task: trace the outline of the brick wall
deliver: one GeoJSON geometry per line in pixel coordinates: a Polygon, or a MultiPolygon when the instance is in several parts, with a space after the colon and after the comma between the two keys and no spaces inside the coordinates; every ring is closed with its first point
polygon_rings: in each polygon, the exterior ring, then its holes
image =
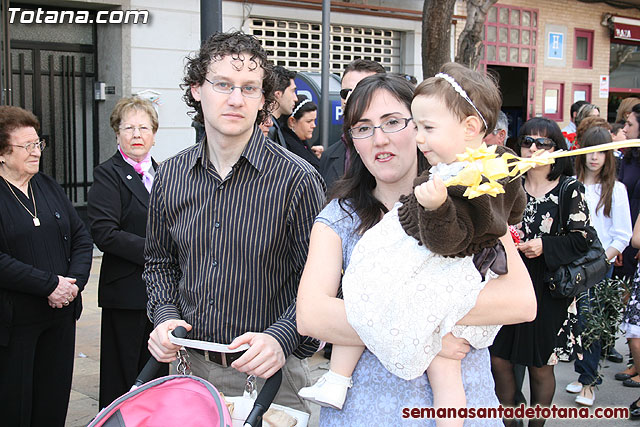
{"type": "MultiPolygon", "coordinates": [[[[607,114],[608,98],[599,98],[599,76],[609,74],[610,37],[608,28],[601,25],[602,17],[604,13],[640,19],[640,12],[636,9],[618,9],[602,3],[587,4],[573,0],[539,0],[534,3],[527,0],[501,0],[496,4],[538,9],[538,22],[536,71],[535,86],[535,115],[541,114],[543,109],[543,81],[564,83],[563,112],[563,121],[559,123],[562,128],[570,121],[570,107],[573,100],[572,83],[586,83],[591,84],[591,102],[598,106],[604,118],[607,114]],[[564,67],[545,66],[544,61],[546,54],[546,25],[558,25],[567,27],[565,43],[565,54],[566,62],[564,67]],[[593,48],[593,69],[573,68],[575,28],[594,31],[593,48]]],[[[464,26],[464,20],[458,20],[456,27],[456,37],[458,37],[464,26]]],[[[464,12],[464,7],[457,7],[456,13],[464,12]]]]}

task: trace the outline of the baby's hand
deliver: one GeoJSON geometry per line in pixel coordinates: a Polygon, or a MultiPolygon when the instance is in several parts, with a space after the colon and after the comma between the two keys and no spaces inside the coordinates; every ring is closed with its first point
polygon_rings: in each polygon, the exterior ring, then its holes
{"type": "Polygon", "coordinates": [[[435,210],[444,204],[447,198],[447,190],[445,185],[441,178],[435,175],[432,180],[426,182],[414,188],[414,193],[419,204],[427,210],[435,210]]]}

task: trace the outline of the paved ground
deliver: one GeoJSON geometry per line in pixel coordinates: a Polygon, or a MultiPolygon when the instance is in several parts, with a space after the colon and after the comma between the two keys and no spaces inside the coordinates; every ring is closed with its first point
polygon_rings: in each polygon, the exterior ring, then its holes
{"type": "MultiPolygon", "coordinates": [[[[91,278],[83,294],[84,310],[77,327],[76,357],[72,390],[66,427],[79,427],[86,426],[96,414],[98,410],[99,354],[100,310],[97,306],[97,282],[101,257],[95,256],[93,265],[91,278]]],[[[620,382],[614,380],[613,375],[624,368],[622,364],[606,363],[603,369],[604,382],[596,392],[596,407],[627,406],[640,395],[640,389],[636,390],[622,386],[620,382]]],[[[568,407],[575,407],[574,396],[564,392],[564,386],[578,377],[573,371],[573,364],[561,363],[556,369],[557,388],[554,402],[557,406],[568,407]]],[[[546,426],[571,426],[575,425],[602,426],[633,425],[637,422],[622,420],[591,420],[581,422],[570,420],[550,420],[546,426]]],[[[312,372],[314,379],[326,372],[328,362],[317,353],[310,361],[312,372]]],[[[318,407],[314,407],[310,427],[318,426],[318,407]]],[[[624,355],[628,353],[624,341],[619,339],[616,348],[624,355]]],[[[527,383],[523,389],[528,390],[527,383]]]]}

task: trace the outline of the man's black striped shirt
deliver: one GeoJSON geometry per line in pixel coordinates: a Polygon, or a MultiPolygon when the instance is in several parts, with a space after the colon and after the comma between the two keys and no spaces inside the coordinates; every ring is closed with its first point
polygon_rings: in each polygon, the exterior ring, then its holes
{"type": "Polygon", "coordinates": [[[146,262],[144,274],[149,296],[148,313],[155,326],[166,320],[181,318],[193,326],[191,338],[227,344],[244,332],[264,332],[274,337],[283,348],[285,355],[308,356],[315,350],[316,342],[300,337],[296,330],[295,315],[295,302],[299,281],[307,257],[309,235],[315,217],[324,203],[324,184],[318,172],[306,162],[264,137],[257,125],[249,142],[228,176],[222,179],[207,158],[206,140],[185,150],[161,164],[157,170],[151,195],[145,254],[146,262]]]}

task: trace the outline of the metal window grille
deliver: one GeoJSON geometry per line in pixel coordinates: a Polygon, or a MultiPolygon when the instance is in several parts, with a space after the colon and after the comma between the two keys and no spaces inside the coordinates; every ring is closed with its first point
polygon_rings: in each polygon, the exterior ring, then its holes
{"type": "MultiPolygon", "coordinates": [[[[296,71],[321,72],[322,27],[320,23],[316,23],[280,20],[265,18],[250,18],[250,30],[262,43],[269,56],[276,64],[296,71]]],[[[399,72],[401,67],[400,60],[400,47],[401,33],[393,30],[345,26],[341,25],[331,25],[330,46],[330,71],[339,74],[351,61],[361,58],[375,61],[383,65],[388,72],[399,72]]]]}

